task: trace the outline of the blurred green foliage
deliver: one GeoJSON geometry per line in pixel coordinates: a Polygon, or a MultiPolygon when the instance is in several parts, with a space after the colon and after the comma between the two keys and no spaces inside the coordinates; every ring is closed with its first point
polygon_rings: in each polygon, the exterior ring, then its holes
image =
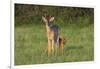
{"type": "Polygon", "coordinates": [[[89,8],[77,7],[70,7],[58,6],[54,6],[42,5],[38,5],[24,4],[15,4],[15,20],[17,20],[15,23],[15,25],[17,25],[21,24],[19,25],[24,24],[29,24],[33,22],[37,24],[41,22],[42,20],[41,19],[42,15],[44,15],[45,14],[54,16],[55,18],[56,23],[60,22],[59,23],[67,24],[72,23],[75,19],[75,21],[80,19],[81,17],[88,18],[89,17],[91,22],[89,23],[93,23],[94,21],[93,22],[94,16],[94,9],[93,8],[89,8]],[[27,22],[31,21],[30,22],[30,23],[27,22]]]}

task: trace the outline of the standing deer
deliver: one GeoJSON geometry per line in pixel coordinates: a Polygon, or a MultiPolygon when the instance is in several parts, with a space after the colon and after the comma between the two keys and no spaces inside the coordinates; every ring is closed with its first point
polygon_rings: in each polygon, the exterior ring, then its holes
{"type": "Polygon", "coordinates": [[[59,30],[58,26],[53,24],[54,18],[53,16],[42,16],[42,20],[43,20],[46,26],[47,35],[48,43],[48,55],[49,55],[54,52],[54,49],[56,52],[58,47],[62,49],[60,50],[63,50],[65,41],[65,39],[61,37],[59,37],[59,30]]]}

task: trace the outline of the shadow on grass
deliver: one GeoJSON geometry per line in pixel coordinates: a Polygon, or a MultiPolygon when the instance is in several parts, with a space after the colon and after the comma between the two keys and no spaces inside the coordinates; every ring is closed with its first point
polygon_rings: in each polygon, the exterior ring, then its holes
{"type": "Polygon", "coordinates": [[[79,49],[83,49],[83,46],[78,46],[72,45],[74,46],[71,45],[69,46],[68,46],[64,49],[67,50],[72,50],[79,49]]]}

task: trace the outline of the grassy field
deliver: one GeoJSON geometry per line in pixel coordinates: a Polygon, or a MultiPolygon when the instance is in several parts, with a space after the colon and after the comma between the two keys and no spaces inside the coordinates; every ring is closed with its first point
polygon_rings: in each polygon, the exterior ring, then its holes
{"type": "Polygon", "coordinates": [[[37,24],[36,24],[33,22],[30,23],[32,24],[25,24],[17,26],[15,26],[15,53],[14,51],[15,55],[15,65],[21,65],[32,64],[36,64],[53,63],[57,63],[68,62],[85,61],[90,61],[94,59],[94,25],[92,24],[88,24],[88,22],[92,22],[89,19],[85,18],[84,19],[80,19],[76,21],[72,21],[72,23],[71,23],[66,24],[60,23],[57,22],[60,28],[60,35],[65,36],[67,40],[67,43],[65,44],[64,51],[64,55],[59,54],[55,55],[52,55],[48,57],[46,52],[45,51],[46,47],[47,49],[47,40],[46,33],[45,24],[44,24],[41,22],[37,24]]]}

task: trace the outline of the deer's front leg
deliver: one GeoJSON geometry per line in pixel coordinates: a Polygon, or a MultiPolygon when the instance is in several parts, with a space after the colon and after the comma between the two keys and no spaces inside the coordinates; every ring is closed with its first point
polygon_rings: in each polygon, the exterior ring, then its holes
{"type": "Polygon", "coordinates": [[[48,57],[51,53],[51,41],[52,40],[48,39],[48,57]]]}
{"type": "Polygon", "coordinates": [[[52,53],[54,53],[54,38],[52,41],[52,53]]]}

